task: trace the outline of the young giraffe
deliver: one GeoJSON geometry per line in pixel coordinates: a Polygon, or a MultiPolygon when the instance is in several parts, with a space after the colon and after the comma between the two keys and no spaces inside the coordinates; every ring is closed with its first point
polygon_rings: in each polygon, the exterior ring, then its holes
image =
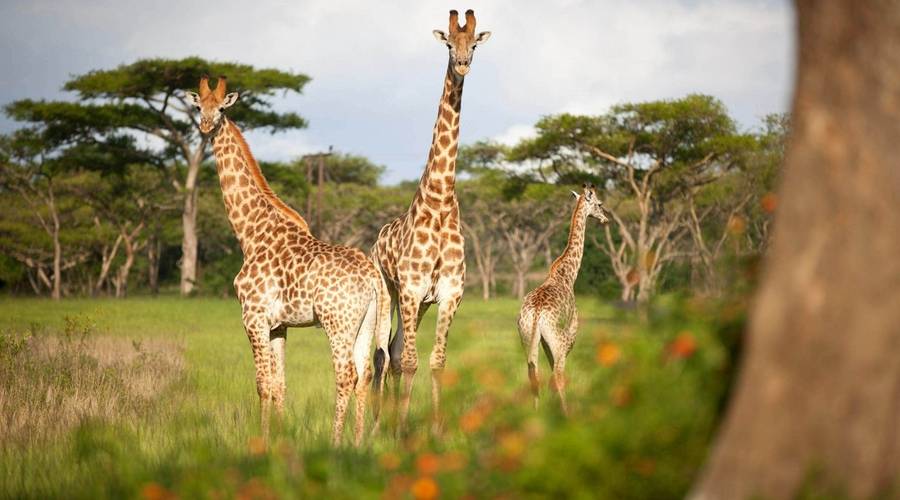
{"type": "Polygon", "coordinates": [[[476,22],[473,10],[466,11],[466,26],[459,27],[457,11],[451,10],[449,20],[449,33],[433,30],[434,37],[449,48],[449,61],[426,167],[411,205],[407,212],[381,229],[372,251],[373,257],[386,278],[399,318],[397,332],[388,346],[388,338],[379,339],[375,357],[375,376],[380,396],[385,365],[389,359],[392,372],[403,380],[403,392],[400,404],[400,427],[404,429],[408,410],[413,377],[417,369],[416,332],[422,317],[432,303],[437,303],[439,307],[434,348],[431,355],[433,420],[436,430],[438,418],[441,376],[445,364],[448,329],[462,297],[465,273],[464,242],[460,229],[459,210],[455,189],[455,173],[458,143],[461,102],[464,78],[469,71],[475,47],[487,41],[491,32],[475,33],[476,22]]]}
{"type": "Polygon", "coordinates": [[[522,343],[526,350],[529,378],[536,408],[539,396],[538,363],[538,344],[542,345],[553,370],[551,384],[558,392],[563,412],[568,413],[564,395],[565,382],[564,373],[566,358],[573,347],[577,332],[578,320],[573,287],[580,267],[583,254],[585,229],[588,217],[594,217],[604,224],[608,223],[601,201],[597,198],[594,186],[585,184],[583,194],[572,193],[577,200],[572,216],[567,246],[561,255],[552,263],[547,280],[524,298],[518,319],[518,329],[522,343]]]}
{"type": "Polygon", "coordinates": [[[337,393],[333,431],[334,445],[340,442],[351,391],[356,393],[355,443],[359,444],[363,435],[365,403],[371,371],[368,359],[373,335],[384,328],[383,337],[390,334],[390,304],[387,288],[374,264],[358,249],[327,244],[312,236],[304,219],[275,195],[267,183],[238,127],[224,115],[224,111],[238,100],[237,92],[226,95],[226,80],[221,76],[214,91],[210,90],[207,76],[200,80],[199,93],[187,92],[190,101],[200,112],[200,132],[212,135],[217,168],[228,218],[240,244],[244,259],[242,267],[233,283],[242,308],[242,320],[251,344],[256,370],[256,386],[260,398],[263,435],[267,437],[270,407],[273,403],[279,415],[283,413],[285,385],[284,355],[287,327],[323,326],[330,341],[337,393]]]}

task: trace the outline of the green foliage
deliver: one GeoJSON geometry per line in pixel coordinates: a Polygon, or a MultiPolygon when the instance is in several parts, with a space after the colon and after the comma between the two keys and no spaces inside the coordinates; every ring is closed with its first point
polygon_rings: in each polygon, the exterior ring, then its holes
{"type": "MultiPolygon", "coordinates": [[[[730,325],[743,325],[742,303],[710,303],[666,297],[651,306],[646,323],[592,301],[580,301],[581,333],[567,367],[571,419],[561,418],[557,402],[543,383],[540,410],[532,409],[523,353],[515,331],[516,301],[464,301],[456,319],[444,382],[443,437],[437,440],[428,436],[430,394],[427,377],[418,377],[412,405],[412,432],[404,440],[393,437],[392,412],[388,411],[381,433],[359,450],[329,446],[333,385],[327,340],[318,330],[293,330],[288,344],[288,409],[286,419],[267,450],[258,438],[258,413],[251,356],[240,323],[240,308],[234,300],[190,300],[68,301],[47,306],[46,301],[0,301],[0,311],[16,309],[17,315],[0,314],[0,332],[20,328],[37,319],[42,323],[40,337],[51,339],[70,329],[78,339],[81,326],[65,327],[64,316],[92,310],[91,339],[106,339],[110,344],[139,352],[109,372],[87,354],[73,381],[83,394],[104,394],[117,383],[148,373],[161,380],[150,397],[133,403],[127,389],[112,412],[96,415],[55,430],[51,438],[6,446],[0,456],[0,480],[4,495],[52,497],[156,497],[259,496],[364,498],[439,495],[487,497],[682,498],[699,468],[721,411],[720,403],[732,372],[730,325]],[[183,343],[183,368],[161,349],[173,339],[183,343]],[[107,374],[103,384],[90,388],[88,373],[107,374]]],[[[430,336],[422,335],[421,356],[430,352],[430,336]]],[[[436,318],[432,309],[422,324],[433,325],[436,318]]],[[[0,378],[0,387],[7,387],[15,378],[0,378]]],[[[15,356],[32,358],[27,348],[15,356]]],[[[547,371],[542,361],[541,375],[546,381],[547,371]]]]}

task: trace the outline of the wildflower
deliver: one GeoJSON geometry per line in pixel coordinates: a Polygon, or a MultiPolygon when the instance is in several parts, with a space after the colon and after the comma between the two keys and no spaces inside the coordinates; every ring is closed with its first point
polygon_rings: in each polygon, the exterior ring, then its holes
{"type": "Polygon", "coordinates": [[[690,332],[685,331],[681,333],[669,344],[668,349],[670,356],[677,359],[685,359],[693,355],[697,349],[696,341],[690,332]]]}
{"type": "Polygon", "coordinates": [[[425,452],[416,459],[416,466],[419,473],[424,476],[431,476],[438,472],[440,465],[440,460],[438,456],[432,453],[425,452]]]}
{"type": "Polygon", "coordinates": [[[141,497],[146,500],[167,500],[176,498],[174,494],[159,484],[154,482],[151,482],[144,485],[141,490],[141,497]]]}
{"type": "Polygon", "coordinates": [[[760,203],[761,207],[766,213],[771,214],[776,210],[778,203],[778,198],[776,194],[771,192],[767,193],[761,198],[760,203]]]}
{"type": "Polygon", "coordinates": [[[439,489],[435,481],[429,477],[421,477],[414,482],[411,488],[411,492],[414,498],[418,500],[425,500],[437,498],[439,493],[439,489]]]}
{"type": "Polygon", "coordinates": [[[621,355],[621,350],[616,344],[609,342],[603,342],[598,346],[596,356],[597,361],[602,365],[608,367],[614,365],[619,359],[621,355]]]}

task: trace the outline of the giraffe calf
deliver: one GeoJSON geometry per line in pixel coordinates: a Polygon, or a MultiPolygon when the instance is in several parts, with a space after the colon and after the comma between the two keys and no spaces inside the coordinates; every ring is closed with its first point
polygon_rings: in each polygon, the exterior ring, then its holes
{"type": "Polygon", "coordinates": [[[525,297],[518,318],[518,329],[521,341],[526,351],[529,379],[536,408],[539,400],[538,347],[542,347],[552,368],[550,383],[558,394],[563,412],[569,414],[565,399],[565,378],[564,374],[566,359],[572,349],[577,335],[578,319],[574,293],[574,286],[583,255],[585,227],[588,217],[597,218],[603,225],[609,222],[593,185],[584,184],[582,195],[572,192],[577,201],[573,211],[567,247],[551,266],[547,279],[525,297]]]}

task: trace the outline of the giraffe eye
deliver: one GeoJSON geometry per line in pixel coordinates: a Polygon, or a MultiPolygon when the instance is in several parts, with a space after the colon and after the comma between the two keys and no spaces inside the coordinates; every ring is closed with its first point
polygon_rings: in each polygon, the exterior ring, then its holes
{"type": "Polygon", "coordinates": [[[219,110],[220,113],[224,112],[225,107],[224,109],[224,107],[220,107],[219,110]]]}
{"type": "Polygon", "coordinates": [[[195,106],[195,109],[198,111],[202,110],[200,109],[202,108],[198,105],[199,106],[195,106]]]}
{"type": "Polygon", "coordinates": [[[449,43],[447,44],[446,45],[448,49],[452,49],[452,47],[449,43]]]}

